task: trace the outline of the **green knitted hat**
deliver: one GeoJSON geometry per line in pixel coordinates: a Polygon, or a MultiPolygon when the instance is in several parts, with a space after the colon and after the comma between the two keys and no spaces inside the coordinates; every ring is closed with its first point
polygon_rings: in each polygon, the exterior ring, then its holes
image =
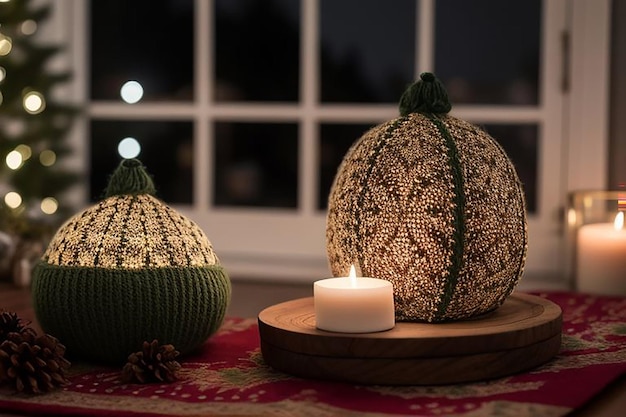
{"type": "Polygon", "coordinates": [[[35,313],[44,331],[60,339],[66,346],[69,354],[96,361],[123,362],[131,352],[141,350],[142,342],[156,339],[162,344],[173,344],[182,355],[199,347],[221,326],[231,295],[230,281],[205,234],[197,225],[153,196],[155,189],[151,179],[138,160],[124,160],[111,177],[104,200],[71,218],[57,232],[34,271],[32,291],[35,313]]]}
{"type": "Polygon", "coordinates": [[[448,115],[451,108],[445,89],[432,73],[425,73],[403,95],[400,102],[400,117],[377,126],[367,132],[350,148],[338,170],[329,197],[326,234],[328,259],[333,275],[344,275],[351,264],[359,264],[363,275],[389,280],[393,286],[397,320],[435,322],[468,318],[496,309],[513,290],[522,275],[527,250],[527,223],[523,189],[513,165],[499,144],[483,130],[467,122],[448,115]]]}

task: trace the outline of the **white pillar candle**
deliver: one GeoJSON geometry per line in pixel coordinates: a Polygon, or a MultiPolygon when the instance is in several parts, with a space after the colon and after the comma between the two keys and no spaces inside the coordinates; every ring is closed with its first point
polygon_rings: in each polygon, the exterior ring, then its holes
{"type": "Polygon", "coordinates": [[[357,277],[352,265],[349,277],[342,277],[319,280],[314,283],[314,307],[316,323],[316,327],[322,330],[346,333],[367,333],[388,330],[395,326],[395,313],[393,297],[393,288],[391,282],[380,279],[365,277],[357,277]]]}
{"type": "Polygon", "coordinates": [[[626,295],[626,231],[623,227],[623,220],[624,212],[619,212],[613,224],[609,223],[590,224],[581,226],[578,233],[577,270],[577,287],[579,291],[588,293],[614,295],[626,295]]]}

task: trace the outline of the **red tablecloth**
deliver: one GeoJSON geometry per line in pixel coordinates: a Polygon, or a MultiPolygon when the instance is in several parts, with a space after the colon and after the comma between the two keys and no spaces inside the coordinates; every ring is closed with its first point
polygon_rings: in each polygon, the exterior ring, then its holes
{"type": "Polygon", "coordinates": [[[256,319],[228,318],[217,335],[211,338],[198,355],[181,360],[180,380],[171,384],[138,385],[121,383],[118,379],[120,369],[98,368],[85,364],[73,364],[70,385],[44,395],[15,394],[7,388],[0,389],[0,410],[16,413],[44,415],[143,416],[167,415],[180,416],[208,415],[227,416],[389,416],[393,415],[452,416],[500,415],[513,416],[561,416],[581,406],[626,371],[626,297],[600,297],[567,293],[539,294],[559,304],[563,310],[563,340],[561,352],[554,360],[530,372],[486,382],[443,386],[363,386],[302,379],[274,371],[265,365],[260,350],[256,319]]]}

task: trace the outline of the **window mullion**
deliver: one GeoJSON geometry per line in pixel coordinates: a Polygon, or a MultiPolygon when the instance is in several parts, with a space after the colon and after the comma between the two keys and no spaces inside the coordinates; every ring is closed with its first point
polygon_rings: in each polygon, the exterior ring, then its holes
{"type": "Polygon", "coordinates": [[[319,56],[319,0],[302,0],[301,25],[301,42],[300,61],[301,69],[300,106],[302,110],[300,122],[299,141],[299,169],[298,202],[299,212],[306,216],[313,215],[316,206],[315,197],[318,184],[317,162],[318,158],[318,150],[316,144],[318,128],[317,116],[319,84],[318,64],[319,56]]]}
{"type": "Polygon", "coordinates": [[[435,9],[433,0],[417,0],[416,11],[417,15],[416,20],[418,24],[416,28],[416,39],[415,44],[417,48],[415,68],[415,79],[417,80],[421,72],[428,71],[435,72],[434,63],[434,50],[435,44],[434,33],[435,9]]]}
{"type": "Polygon", "coordinates": [[[210,127],[212,122],[210,111],[210,103],[213,90],[212,72],[214,53],[213,55],[214,46],[210,35],[213,27],[213,1],[196,0],[194,5],[196,10],[195,17],[194,43],[195,47],[194,78],[194,159],[194,194],[193,205],[200,210],[209,209],[213,188],[213,164],[206,161],[212,161],[213,149],[213,135],[210,127]]]}

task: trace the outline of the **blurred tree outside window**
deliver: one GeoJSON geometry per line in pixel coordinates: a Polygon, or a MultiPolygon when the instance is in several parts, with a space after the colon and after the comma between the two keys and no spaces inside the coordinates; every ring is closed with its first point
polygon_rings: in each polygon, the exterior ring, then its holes
{"type": "Polygon", "coordinates": [[[38,30],[50,15],[50,6],[37,6],[38,2],[27,0],[13,0],[8,2],[0,2],[0,251],[0,279],[14,278],[26,285],[30,280],[30,267],[41,255],[48,240],[62,221],[74,211],[64,197],[64,193],[79,180],[78,174],[64,167],[63,160],[73,152],[66,140],[78,110],[66,103],[55,100],[54,90],[71,79],[72,73],[51,70],[48,65],[52,58],[63,51],[62,46],[50,44],[37,37],[38,30]]]}

